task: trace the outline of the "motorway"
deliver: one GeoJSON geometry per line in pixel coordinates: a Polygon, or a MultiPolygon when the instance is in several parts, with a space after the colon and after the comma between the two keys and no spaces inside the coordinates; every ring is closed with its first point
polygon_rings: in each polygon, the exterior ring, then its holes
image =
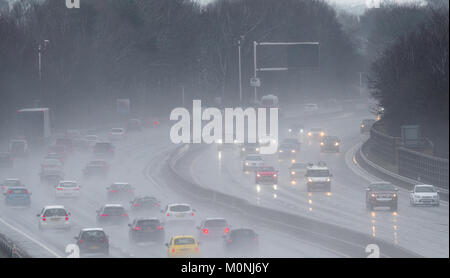
{"type": "MultiPolygon", "coordinates": [[[[54,189],[39,182],[38,172],[44,154],[40,153],[16,162],[13,171],[0,170],[0,179],[18,177],[25,183],[33,194],[31,208],[17,208],[7,207],[0,201],[0,227],[24,241],[19,243],[34,257],[64,257],[66,245],[74,242],[73,238],[81,228],[96,227],[95,212],[101,205],[106,203],[106,188],[110,183],[121,181],[130,183],[136,188],[137,194],[154,196],[161,200],[162,205],[179,202],[190,203],[197,209],[197,224],[204,217],[225,217],[233,227],[251,227],[259,234],[261,247],[256,257],[344,257],[349,256],[339,250],[333,250],[325,246],[301,239],[275,226],[270,226],[249,220],[225,209],[194,202],[190,197],[173,189],[167,182],[167,159],[176,146],[170,143],[168,124],[131,134],[125,141],[116,143],[116,155],[111,165],[110,173],[106,180],[92,181],[83,181],[82,170],[91,158],[91,153],[73,153],[65,164],[65,180],[78,180],[83,187],[81,197],[77,200],[55,200],[54,189]],[[39,231],[36,216],[44,205],[63,204],[71,212],[74,225],[72,231],[39,231]]],[[[219,154],[214,145],[206,146],[190,164],[188,174],[200,185],[242,197],[256,204],[309,217],[353,229],[393,243],[427,257],[449,257],[448,227],[449,221],[448,204],[444,203],[439,207],[409,207],[407,191],[400,190],[399,213],[381,210],[372,213],[365,211],[364,198],[364,188],[372,178],[353,164],[352,156],[356,146],[366,138],[359,134],[359,126],[362,118],[371,116],[360,112],[343,112],[332,116],[322,115],[303,123],[305,127],[322,126],[330,133],[342,138],[341,154],[320,154],[318,145],[304,142],[298,161],[314,161],[323,160],[327,162],[333,174],[332,192],[330,196],[320,193],[314,193],[309,196],[302,185],[290,186],[287,180],[287,167],[269,156],[264,159],[279,166],[281,178],[275,199],[274,191],[264,189],[257,193],[251,176],[242,174],[238,152],[230,149],[219,154]]],[[[149,245],[135,246],[128,242],[128,226],[104,227],[110,237],[111,257],[166,257],[167,248],[162,245],[149,245]]],[[[225,257],[219,242],[202,245],[201,252],[204,257],[225,257]]],[[[196,234],[195,227],[166,227],[166,241],[174,234],[196,234]]],[[[281,122],[280,133],[285,129],[291,119],[281,122]]],[[[156,211],[147,216],[161,217],[160,212],[156,211]]],[[[98,134],[104,137],[106,132],[98,134]]]]}
{"type": "MultiPolygon", "coordinates": [[[[77,235],[81,228],[97,227],[95,219],[96,211],[102,204],[106,204],[106,187],[113,182],[122,181],[131,183],[136,189],[138,195],[148,195],[157,197],[163,205],[180,202],[189,203],[189,199],[181,193],[172,191],[165,183],[162,173],[167,166],[165,161],[176,146],[169,142],[169,126],[162,126],[132,134],[125,141],[116,143],[116,155],[111,165],[110,174],[106,180],[95,181],[83,181],[82,170],[91,158],[91,153],[73,153],[65,164],[65,180],[78,180],[82,186],[82,193],[79,199],[72,200],[68,199],[56,200],[54,196],[54,188],[44,184],[40,184],[38,175],[42,159],[45,154],[35,154],[27,159],[17,160],[12,171],[1,170],[0,178],[17,177],[23,181],[32,193],[32,204],[30,208],[6,207],[2,201],[0,205],[0,231],[6,234],[19,243],[33,257],[64,257],[67,244],[74,243],[73,237],[77,235]],[[46,205],[54,205],[63,204],[71,213],[74,226],[70,232],[62,231],[39,231],[36,214],[46,205]]],[[[254,223],[251,227],[255,229],[260,237],[261,245],[258,253],[251,256],[259,257],[343,257],[339,251],[331,250],[292,237],[279,230],[254,223]]],[[[106,232],[110,237],[110,257],[167,257],[167,251],[164,245],[133,245],[129,243],[128,234],[128,226],[120,226],[104,227],[106,232]]],[[[249,227],[249,223],[232,213],[212,207],[205,207],[200,204],[191,203],[193,207],[197,209],[197,222],[206,217],[225,217],[233,227],[249,227]]],[[[202,257],[224,257],[221,242],[211,243],[204,243],[201,248],[202,257]]],[[[174,227],[166,226],[166,242],[172,235],[185,234],[197,234],[195,227],[174,227]]],[[[158,210],[145,216],[158,217],[162,216],[158,210]]],[[[128,209],[128,203],[121,203],[128,209]]],[[[136,215],[130,214],[131,219],[136,215]]]]}
{"type": "Polygon", "coordinates": [[[365,188],[370,182],[379,180],[358,167],[354,158],[354,154],[363,141],[367,139],[367,135],[360,135],[359,126],[363,118],[373,118],[369,113],[356,112],[343,112],[337,115],[323,115],[306,119],[299,117],[286,120],[280,120],[280,140],[287,135],[287,126],[295,120],[304,125],[306,130],[312,127],[323,127],[329,135],[337,135],[342,141],[340,153],[320,153],[318,142],[310,142],[305,138],[300,152],[297,158],[297,162],[310,162],[325,161],[333,174],[331,195],[318,192],[307,194],[305,183],[299,183],[295,186],[291,185],[288,179],[289,175],[287,162],[280,164],[274,155],[265,155],[264,159],[267,164],[275,166],[279,171],[279,179],[278,190],[274,190],[268,186],[262,187],[260,192],[257,192],[253,174],[247,174],[243,173],[238,150],[227,149],[219,153],[214,145],[206,148],[194,158],[190,171],[195,181],[205,187],[243,198],[255,204],[305,216],[325,222],[349,228],[395,244],[426,257],[449,257],[449,210],[447,202],[441,201],[441,207],[410,207],[409,202],[409,192],[403,189],[399,190],[399,207],[397,212],[392,212],[383,208],[377,209],[373,212],[366,211],[365,204],[365,188]]]}

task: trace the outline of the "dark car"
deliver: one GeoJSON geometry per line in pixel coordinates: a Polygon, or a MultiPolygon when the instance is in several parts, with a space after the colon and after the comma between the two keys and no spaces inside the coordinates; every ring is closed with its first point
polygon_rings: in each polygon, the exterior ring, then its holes
{"type": "Polygon", "coordinates": [[[304,126],[301,124],[295,123],[290,125],[289,124],[288,130],[288,134],[289,136],[294,138],[298,138],[298,136],[304,133],[304,126]]]}
{"type": "Polygon", "coordinates": [[[114,147],[110,142],[99,142],[95,144],[93,148],[93,153],[95,157],[104,158],[109,158],[113,157],[115,152],[114,147]]]}
{"type": "Polygon", "coordinates": [[[104,177],[108,174],[109,168],[109,166],[107,162],[100,160],[96,160],[98,161],[92,161],[84,168],[83,173],[83,174],[85,178],[98,177],[104,177]]]}
{"type": "Polygon", "coordinates": [[[258,184],[269,184],[273,185],[274,184],[278,184],[278,171],[272,166],[261,166],[263,167],[259,167],[256,169],[255,178],[255,183],[258,184]]]}
{"type": "Polygon", "coordinates": [[[47,184],[56,186],[61,180],[64,180],[64,173],[60,170],[47,170],[40,173],[40,179],[41,183],[47,183],[47,184]]]}
{"type": "Polygon", "coordinates": [[[5,198],[5,204],[8,206],[28,206],[28,208],[31,204],[31,193],[25,188],[8,188],[6,192],[4,192],[5,198]]]}
{"type": "Polygon", "coordinates": [[[75,237],[76,243],[79,248],[81,256],[88,254],[99,254],[109,255],[109,241],[108,237],[105,233],[102,228],[92,228],[88,229],[82,229],[77,237],[75,237]]]}
{"type": "Polygon", "coordinates": [[[165,232],[162,224],[159,219],[153,218],[139,218],[134,220],[132,224],[128,224],[129,228],[129,239],[131,243],[154,242],[163,244],[165,240],[165,232]]]}
{"type": "Polygon", "coordinates": [[[139,119],[130,119],[126,124],[125,128],[126,128],[127,131],[142,131],[142,127],[141,122],[139,119]]]}
{"type": "Polygon", "coordinates": [[[101,225],[101,224],[112,225],[118,225],[126,223],[128,223],[129,219],[128,213],[126,211],[122,205],[116,204],[109,204],[103,206],[98,210],[97,211],[97,223],[101,225]]]}
{"type": "Polygon", "coordinates": [[[259,241],[258,236],[252,229],[242,228],[240,229],[231,230],[224,238],[224,248],[226,253],[236,253],[245,254],[252,253],[258,250],[259,246],[259,241]]]}
{"type": "Polygon", "coordinates": [[[53,153],[58,154],[61,160],[64,161],[67,159],[67,151],[65,146],[63,145],[53,145],[48,148],[48,153],[53,153]]]}
{"type": "Polygon", "coordinates": [[[66,152],[72,152],[73,150],[73,139],[72,139],[68,137],[61,137],[56,139],[55,145],[60,146],[64,146],[66,152]]]}
{"type": "Polygon", "coordinates": [[[200,226],[197,226],[198,232],[198,239],[201,240],[215,240],[220,239],[228,234],[230,230],[230,226],[224,218],[207,218],[201,222],[200,226]]]}
{"type": "Polygon", "coordinates": [[[13,158],[10,153],[5,152],[1,152],[3,153],[0,153],[0,168],[13,168],[14,161],[13,158]]]}
{"type": "Polygon", "coordinates": [[[134,189],[130,184],[126,183],[113,183],[113,184],[106,188],[107,192],[107,199],[110,200],[130,200],[134,199],[134,189]]]}
{"type": "Polygon", "coordinates": [[[241,146],[241,150],[240,151],[241,157],[244,157],[249,154],[259,154],[260,150],[260,145],[257,143],[246,143],[241,146]]]}
{"type": "Polygon", "coordinates": [[[158,200],[154,197],[142,196],[144,197],[137,197],[132,201],[130,201],[131,206],[131,210],[136,212],[143,211],[147,211],[155,209],[159,210],[160,208],[160,201],[158,200]]]}
{"type": "Polygon", "coordinates": [[[338,137],[334,136],[324,136],[321,141],[320,144],[320,151],[323,152],[339,152],[340,150],[340,140],[338,137]]]}
{"type": "Polygon", "coordinates": [[[398,189],[391,184],[386,182],[377,182],[369,185],[366,189],[366,207],[368,210],[372,210],[376,207],[390,207],[391,211],[396,211],[398,207],[398,189]]]}
{"type": "Polygon", "coordinates": [[[278,152],[278,160],[280,160],[281,161],[286,159],[295,161],[297,154],[298,145],[294,144],[286,143],[282,143],[279,145],[278,152]]]}
{"type": "Polygon", "coordinates": [[[360,128],[360,132],[361,134],[370,132],[371,129],[373,125],[376,121],[377,120],[371,119],[364,119],[361,124],[360,128]]]}

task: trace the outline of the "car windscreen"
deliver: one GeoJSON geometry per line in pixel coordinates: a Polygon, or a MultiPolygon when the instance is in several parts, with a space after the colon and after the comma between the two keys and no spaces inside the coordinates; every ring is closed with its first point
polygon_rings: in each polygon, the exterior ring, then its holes
{"type": "Polygon", "coordinates": [[[70,188],[77,187],[77,184],[73,182],[65,182],[60,184],[61,187],[65,187],[70,188]]]}
{"type": "Polygon", "coordinates": [[[275,172],[275,169],[272,167],[261,167],[256,171],[261,172],[275,172]]]}
{"type": "Polygon", "coordinates": [[[54,209],[49,209],[45,210],[44,216],[49,217],[58,216],[63,217],[61,216],[66,216],[66,212],[65,209],[59,208],[52,208],[54,209]]]}
{"type": "Polygon", "coordinates": [[[280,149],[284,149],[291,150],[296,148],[296,146],[292,144],[281,144],[280,147],[280,149]]]}
{"type": "Polygon", "coordinates": [[[175,206],[170,206],[170,211],[175,212],[187,212],[191,210],[190,206],[184,205],[173,205],[175,206]]]}
{"type": "Polygon", "coordinates": [[[178,238],[174,240],[174,244],[177,245],[184,245],[195,244],[195,240],[192,238],[178,238]]]}
{"type": "Polygon", "coordinates": [[[156,219],[144,219],[142,220],[138,220],[136,223],[136,225],[144,228],[155,228],[160,225],[160,221],[156,219]]]}
{"type": "Polygon", "coordinates": [[[292,163],[291,169],[306,169],[307,165],[308,164],[300,163],[294,163],[293,165],[292,163]]]}
{"type": "Polygon", "coordinates": [[[415,188],[415,192],[424,192],[433,193],[437,191],[432,187],[431,187],[420,186],[415,188]]]}
{"type": "Polygon", "coordinates": [[[106,207],[104,208],[104,212],[105,214],[114,215],[121,215],[125,213],[125,211],[123,207],[106,207]]]}
{"type": "Polygon", "coordinates": [[[138,203],[155,203],[157,202],[156,198],[146,197],[142,198],[140,198],[135,201],[138,203]]]}
{"type": "Polygon", "coordinates": [[[60,166],[61,164],[61,162],[57,159],[45,159],[43,163],[46,166],[60,166]]]}
{"type": "Polygon", "coordinates": [[[85,138],[85,139],[90,141],[94,141],[98,139],[98,137],[94,135],[87,135],[85,138]]]}
{"type": "Polygon", "coordinates": [[[307,172],[307,176],[310,177],[326,177],[330,176],[329,170],[308,170],[307,172]]]}
{"type": "Polygon", "coordinates": [[[394,191],[394,186],[391,184],[373,184],[372,186],[371,184],[371,189],[377,191],[394,191]]]}
{"type": "Polygon", "coordinates": [[[208,219],[210,220],[206,220],[204,224],[206,228],[207,227],[209,228],[220,227],[226,227],[228,225],[225,219],[208,219]]]}
{"type": "Polygon", "coordinates": [[[21,182],[17,180],[5,180],[3,184],[6,186],[11,187],[18,186],[16,187],[21,186],[22,186],[21,182]]]}
{"type": "Polygon", "coordinates": [[[121,133],[124,131],[121,129],[111,129],[111,132],[114,133],[121,133]]]}
{"type": "Polygon", "coordinates": [[[261,157],[257,156],[250,156],[246,157],[246,160],[253,161],[262,161],[263,159],[261,157]]]}
{"type": "Polygon", "coordinates": [[[328,143],[329,142],[337,142],[338,140],[338,138],[336,137],[326,137],[322,140],[328,143]]]}
{"type": "Polygon", "coordinates": [[[108,151],[112,149],[112,148],[111,144],[107,143],[98,143],[94,146],[94,150],[97,151],[108,151]]]}
{"type": "Polygon", "coordinates": [[[9,188],[8,191],[9,194],[26,194],[29,192],[25,189],[15,188],[9,188]]]}
{"type": "Polygon", "coordinates": [[[127,184],[112,184],[111,187],[111,189],[117,190],[126,189],[130,189],[131,187],[131,185],[127,184]]]}
{"type": "Polygon", "coordinates": [[[97,230],[94,230],[90,231],[84,231],[82,234],[82,239],[85,240],[103,240],[106,236],[104,232],[104,231],[97,230]]]}
{"type": "Polygon", "coordinates": [[[15,141],[11,142],[11,148],[16,149],[21,149],[25,148],[25,144],[26,146],[25,142],[21,141],[15,141]]]}

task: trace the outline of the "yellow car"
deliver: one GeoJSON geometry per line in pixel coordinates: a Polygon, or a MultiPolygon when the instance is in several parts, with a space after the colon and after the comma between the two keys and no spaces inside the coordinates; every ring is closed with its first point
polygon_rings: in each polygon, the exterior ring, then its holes
{"type": "Polygon", "coordinates": [[[186,236],[182,235],[184,236],[176,236],[172,237],[170,241],[166,245],[168,248],[168,257],[170,258],[185,257],[200,257],[199,246],[199,242],[192,236],[186,236]]]}

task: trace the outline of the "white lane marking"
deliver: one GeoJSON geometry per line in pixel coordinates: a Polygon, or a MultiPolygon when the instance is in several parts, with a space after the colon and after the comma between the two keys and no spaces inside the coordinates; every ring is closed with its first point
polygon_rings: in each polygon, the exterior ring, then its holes
{"type": "Polygon", "coordinates": [[[40,242],[33,238],[28,235],[20,230],[16,228],[7,222],[0,218],[0,222],[1,222],[8,227],[18,233],[35,243],[57,258],[62,258],[57,253],[46,246],[40,242]]]}
{"type": "MultiPolygon", "coordinates": [[[[360,142],[355,145],[348,150],[345,155],[345,162],[348,168],[357,175],[366,180],[370,182],[380,181],[381,179],[369,173],[358,164],[355,158],[356,153],[359,149],[361,147],[362,143],[360,142]]],[[[448,202],[441,200],[440,199],[440,204],[444,206],[448,206],[448,202]]],[[[405,189],[401,188],[398,189],[409,194],[409,191],[405,189]]]]}

